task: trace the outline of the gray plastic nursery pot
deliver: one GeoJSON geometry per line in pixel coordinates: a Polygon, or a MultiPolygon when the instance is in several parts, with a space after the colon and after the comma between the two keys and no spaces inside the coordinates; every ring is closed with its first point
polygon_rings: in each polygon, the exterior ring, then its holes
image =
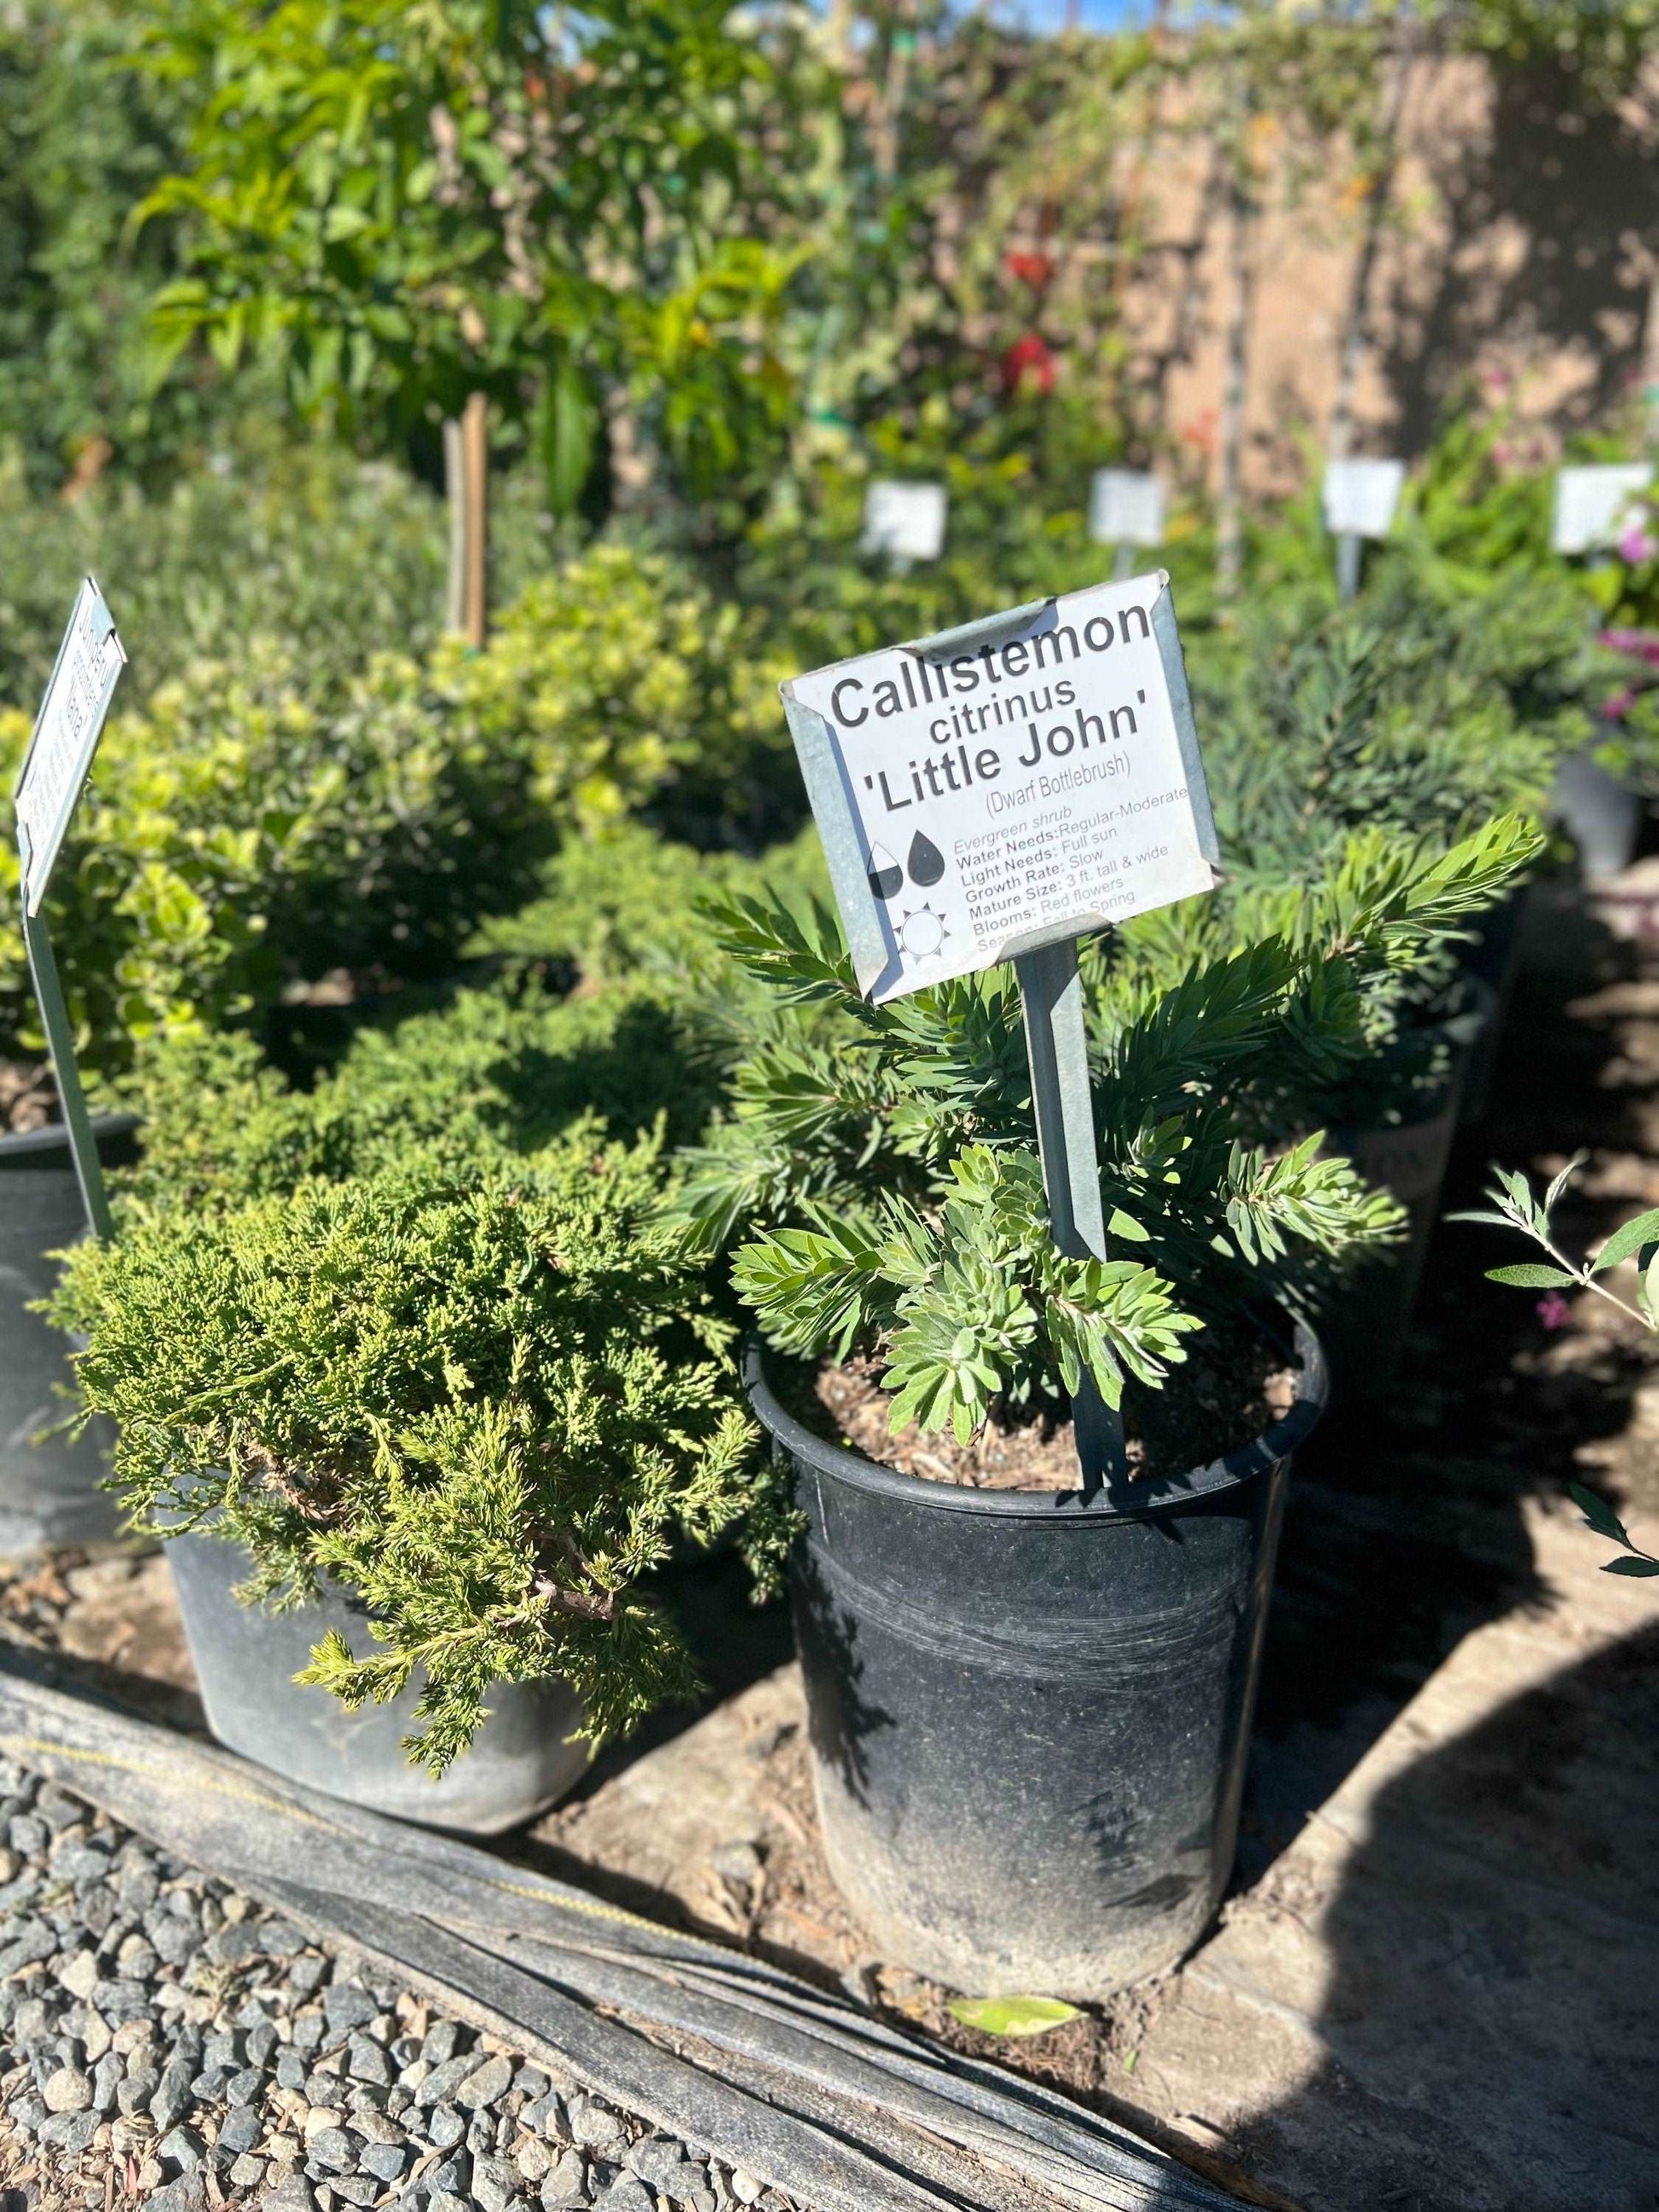
{"type": "Polygon", "coordinates": [[[1639,841],[1645,811],[1644,796],[1616,779],[1595,761],[1594,745],[1559,761],[1547,804],[1547,811],[1559,823],[1577,846],[1584,877],[1593,883],[1618,874],[1632,864],[1639,841]]]}
{"type": "MultiPolygon", "coordinates": [[[[117,1534],[120,1516],[116,1500],[99,1486],[107,1472],[112,1426],[99,1419],[72,1440],[62,1425],[73,1408],[65,1394],[73,1379],[67,1339],[28,1307],[55,1288],[60,1268],[50,1256],[86,1234],[86,1217],[66,1133],[60,1124],[0,1138],[0,1557],[20,1558],[50,1546],[107,1540],[117,1534]]],[[[101,1159],[109,1166],[131,1156],[137,1121],[132,1115],[107,1115],[93,1123],[101,1159]]]]}
{"type": "Polygon", "coordinates": [[[1127,1484],[1122,1497],[979,1491],[915,1478],[811,1433],[781,1407],[753,1349],[744,1374],[752,1408],[792,1467],[806,1528],[793,1563],[794,1607],[822,1834],[831,1873],[882,1954],[961,1990],[1093,1999],[1174,1966],[1210,1924],[1232,1867],[1244,1768],[1291,1456],[1317,1422],[1327,1395],[1323,1358],[1310,1332],[1297,1329],[1297,1397],[1290,1414],[1248,1446],[1178,1479],[1127,1484]]]}
{"type": "Polygon", "coordinates": [[[242,1547],[210,1536],[189,1534],[165,1543],[185,1632],[212,1733],[223,1745],[288,1778],[357,1805],[413,1821],[471,1834],[496,1834],[535,1817],[575,1784],[587,1766],[587,1747],[569,1740],[580,1718],[580,1701],[565,1682],[498,1686],[489,1699],[491,1712],[471,1747],[438,1781],[409,1763],[399,1740],[410,1730],[418,1692],[413,1686],[392,1702],[350,1713],[326,1691],[293,1680],[326,1630],[338,1627],[357,1650],[370,1644],[363,1611],[337,1589],[314,1602],[283,1614],[239,1604],[232,1591],[251,1570],[242,1547]]]}

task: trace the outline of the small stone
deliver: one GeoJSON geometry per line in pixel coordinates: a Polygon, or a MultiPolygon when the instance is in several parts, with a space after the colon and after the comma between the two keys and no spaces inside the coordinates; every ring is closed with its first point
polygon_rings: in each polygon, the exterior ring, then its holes
{"type": "Polygon", "coordinates": [[[386,2050],[365,2034],[355,2033],[350,2036],[348,2046],[348,2071],[352,2078],[362,2082],[388,2087],[393,2078],[390,2058],[386,2050]]]}
{"type": "Polygon", "coordinates": [[[428,2212],[471,2212],[466,2199],[453,2191],[446,2190],[434,2190],[428,2199],[428,2212]]]}
{"type": "Polygon", "coordinates": [[[111,2029],[98,2013],[89,2008],[84,2008],[85,2020],[82,2033],[82,2039],[87,2060],[94,2064],[111,2052],[113,2038],[111,2029]]]}
{"type": "Polygon", "coordinates": [[[551,2146],[535,2136],[524,2137],[514,2150],[514,2162],[520,2173],[525,2180],[532,2185],[539,2185],[556,2163],[558,2155],[551,2146]]]}
{"type": "Polygon", "coordinates": [[[268,2188],[258,2202],[260,2212],[316,2212],[315,2198],[308,2182],[298,2172],[290,2172],[268,2188]]]}
{"type": "Polygon", "coordinates": [[[580,2154],[573,2148],[566,2151],[543,2179],[540,2199],[544,2212],[568,2212],[568,2208],[585,2207],[588,2202],[586,2166],[580,2154]]]}
{"type": "Polygon", "coordinates": [[[270,2020],[262,2016],[258,2022],[251,2026],[246,2039],[246,2055],[247,2064],[263,2069],[268,2065],[276,2049],[278,2039],[276,2028],[270,2020]]]}
{"type": "Polygon", "coordinates": [[[112,2051],[105,2053],[98,2061],[94,2069],[92,2106],[101,2115],[109,2114],[116,2109],[118,2094],[125,2078],[125,2061],[112,2051]]]}
{"type": "Polygon", "coordinates": [[[620,2175],[592,2200],[596,2208],[602,2208],[602,2212],[657,2212],[654,2202],[649,2191],[639,2179],[631,2174],[624,2173],[620,2175]]]}
{"type": "Polygon", "coordinates": [[[191,2058],[176,2055],[167,2065],[149,2110],[159,2134],[166,2134],[187,2108],[195,2068],[191,2058]]]}
{"type": "Polygon", "coordinates": [[[447,2158],[428,2170],[424,2179],[428,2188],[434,2191],[464,2191],[466,2185],[465,2169],[462,2161],[447,2158]]]}
{"type": "Polygon", "coordinates": [[[250,2067],[234,2075],[225,2086],[225,2100],[233,2107],[251,2106],[261,2096],[264,2077],[260,2069],[250,2067]]]}
{"type": "Polygon", "coordinates": [[[350,2170],[355,2162],[354,2147],[349,2136],[338,2126],[325,2126],[313,2134],[307,2130],[307,2148],[309,2160],[334,2172],[345,2173],[350,2170]]]}
{"type": "Polygon", "coordinates": [[[153,1977],[158,1964],[158,1955],[154,1946],[136,1932],[125,1939],[115,1955],[120,1977],[126,1979],[146,1980],[153,1977]]]}
{"type": "MultiPolygon", "coordinates": [[[[503,2160],[491,2157],[476,2159],[472,2169],[471,2192],[482,2212],[506,2212],[518,2195],[518,2177],[514,2168],[503,2160]]],[[[654,2212],[654,2208],[647,2207],[646,2212],[654,2212]]]]}
{"type": "Polygon", "coordinates": [[[497,2125],[495,2117],[485,2108],[474,2112],[469,2123],[465,2139],[468,2150],[475,2155],[487,2155],[495,2149],[497,2125]]]}
{"type": "Polygon", "coordinates": [[[264,2181],[266,2172],[265,2161],[245,2151],[235,2158],[228,2171],[228,2179],[234,2186],[246,2189],[257,2187],[264,2181]]]}
{"type": "Polygon", "coordinates": [[[279,2087],[291,2090],[302,2090],[307,2071],[303,2057],[291,2050],[285,2050],[278,2056],[275,2070],[276,2081],[279,2087]]]}
{"type": "Polygon", "coordinates": [[[462,2081],[455,2091],[455,2102],[473,2110],[492,2104],[507,2092],[511,2084],[514,2069],[509,2059],[498,2055],[488,2059],[462,2081]]]}
{"type": "Polygon", "coordinates": [[[83,2001],[89,1999],[100,1975],[96,1953],[88,1948],[76,1952],[58,1970],[58,1978],[61,1984],[75,1996],[83,2001]]]}
{"type": "Polygon", "coordinates": [[[204,2183],[200,2172],[191,2169],[149,2195],[146,2197],[147,2212],[204,2212],[207,2202],[204,2183]]]}
{"type": "Polygon", "coordinates": [[[301,2001],[313,1995],[320,1985],[327,1971],[326,1959],[313,1956],[296,1958],[290,1966],[287,1978],[289,1989],[301,2001]]]}
{"type": "Polygon", "coordinates": [[[525,2063],[519,2066],[513,2075],[512,2089],[521,2094],[528,2100],[533,2100],[545,2094],[550,2087],[548,2076],[540,2069],[525,2063]]]}
{"type": "Polygon", "coordinates": [[[363,2027],[374,2019],[379,2008],[371,1993],[353,1983],[334,1983],[322,1992],[323,2012],[330,2028],[349,2030],[363,2027]]]}
{"type": "Polygon", "coordinates": [[[441,2021],[433,2026],[422,2042],[420,2056],[431,2067],[441,2066],[454,2055],[459,2034],[458,2024],[450,2021],[441,2021]]]}
{"type": "Polygon", "coordinates": [[[745,2170],[740,2167],[733,2167],[730,2177],[732,2191],[739,2203],[752,2204],[757,2202],[762,2193],[763,2185],[745,2170]]]}
{"type": "Polygon", "coordinates": [[[449,2101],[462,2081],[477,2070],[476,2061],[471,2052],[455,2056],[437,2064],[422,2084],[416,2094],[416,2103],[430,2106],[449,2101]]]}
{"type": "Polygon", "coordinates": [[[21,1859],[26,1860],[40,1856],[46,1851],[50,1839],[50,1832],[44,1821],[30,1814],[15,1815],[8,1824],[8,1835],[11,1850],[21,1859]]]}
{"type": "Polygon", "coordinates": [[[313,2106],[303,2116],[302,2130],[307,2142],[313,2136],[328,2129],[339,2127],[342,2117],[338,2110],[330,2106],[318,2104],[313,2106]]]}
{"type": "Polygon", "coordinates": [[[591,2098],[578,2095],[568,2105],[568,2123],[573,2141],[578,2145],[597,2148],[621,2142],[625,2131],[618,2117],[591,2098]]]}
{"type": "Polygon", "coordinates": [[[628,2166],[653,2190],[678,2203],[688,2201],[692,2191],[707,2179],[703,2169],[689,2162],[679,2142],[659,2137],[643,2137],[630,2146],[625,2156],[628,2166]]]}
{"type": "Polygon", "coordinates": [[[191,2171],[201,2163],[205,2149],[199,2136],[189,2127],[181,2124],[174,2127],[162,2136],[157,2146],[158,2154],[162,2160],[186,2171],[191,2171]]]}
{"type": "Polygon", "coordinates": [[[534,2130],[555,2144],[568,2144],[572,2139],[562,2102],[556,2094],[550,2093],[523,2109],[520,2117],[523,2124],[534,2130]]]}
{"type": "Polygon", "coordinates": [[[160,2086],[160,2077],[152,2067],[142,2067],[136,2072],[131,2073],[117,2087],[117,2107],[123,2116],[131,2117],[142,2110],[149,2110],[160,2086]]]}
{"type": "Polygon", "coordinates": [[[349,2124],[350,2131],[366,2142],[374,2144],[404,2144],[407,2139],[404,2133],[382,2115],[371,2107],[352,2117],[349,2124]]]}
{"type": "Polygon", "coordinates": [[[460,2142],[466,2130],[466,2124],[454,2106],[441,2105],[434,2109],[428,2121],[425,2131],[428,2140],[441,2149],[449,2149],[460,2142]]]}
{"type": "Polygon", "coordinates": [[[258,2109],[252,2105],[244,2105],[228,2113],[219,2130],[218,2142],[221,2148],[233,2154],[251,2152],[264,2133],[264,2122],[258,2109]]]}
{"type": "Polygon", "coordinates": [[[381,2192],[381,2184],[372,2176],[359,2174],[343,2177],[331,2177],[325,2185],[337,2198],[358,2206],[368,2206],[381,2192]]]}
{"type": "Polygon", "coordinates": [[[50,1958],[58,1948],[57,1934],[47,1923],[40,1919],[26,1918],[18,1935],[12,1942],[0,1948],[0,1981],[3,1981],[21,1968],[50,1958]]]}
{"type": "Polygon", "coordinates": [[[396,2181],[401,2175],[407,2162],[407,2151],[396,2142],[369,2143],[359,2155],[359,2164],[363,2170],[386,2183],[396,2181]]]}
{"type": "Polygon", "coordinates": [[[42,2087],[42,2094],[48,2111],[53,2114],[81,2112],[92,2105],[94,2094],[93,2083],[85,2073],[72,2066],[65,2065],[58,2068],[51,2074],[42,2087]]]}
{"type": "Polygon", "coordinates": [[[67,2112],[51,2116],[40,2129],[40,2140],[58,2147],[69,2158],[76,2157],[88,2147],[99,2125],[99,2116],[90,2109],[76,2112],[67,2112]]]}

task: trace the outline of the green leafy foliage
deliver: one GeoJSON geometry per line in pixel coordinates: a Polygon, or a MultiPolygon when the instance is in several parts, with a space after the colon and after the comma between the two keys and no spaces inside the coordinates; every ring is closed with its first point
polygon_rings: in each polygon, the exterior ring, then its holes
{"type": "Polygon", "coordinates": [[[765,70],[761,49],[705,0],[646,8],[622,0],[559,20],[516,0],[288,0],[257,9],[240,0],[187,0],[154,23],[143,46],[148,68],[194,100],[188,159],[156,184],[138,214],[177,223],[185,270],[155,298],[154,372],[158,380],[200,340],[228,372],[251,359],[277,363],[295,404],[395,443],[483,391],[508,421],[530,428],[554,505],[574,506],[602,445],[605,393],[628,392],[657,414],[661,439],[692,487],[773,446],[787,401],[787,379],[760,336],[793,265],[731,218],[746,153],[731,125],[747,82],[765,70]]]}
{"type": "Polygon", "coordinates": [[[661,1176],[654,1139],[624,1148],[580,1121],[538,1152],[512,1162],[460,1164],[411,1139],[384,1169],[210,1206],[125,1201],[118,1238],[76,1248],[50,1311],[88,1342],[76,1361],[83,1404],[118,1420],[115,1479],[137,1526],[199,1528],[246,1546],[254,1565],[245,1597],[292,1604],[334,1576],[365,1600],[374,1643],[355,1650],[332,1634],[317,1647],[307,1677],[354,1707],[422,1685],[411,1753],[437,1772],[465,1747],[487,1711],[492,1685],[563,1675],[583,1698],[586,1732],[598,1739],[690,1686],[692,1669],[675,1628],[635,1586],[665,1558],[675,1531],[706,1541],[748,1516],[748,1549],[764,1574],[787,1524],[750,1459],[750,1431],[708,1289],[657,1225],[661,1176]]]}
{"type": "Polygon", "coordinates": [[[1007,1996],[990,1998],[960,1998],[949,2001],[947,2009],[963,2024],[987,2035],[1018,2039],[1038,2036],[1080,2016],[1079,2008],[1061,2000],[1029,1996],[1007,1996]]]}
{"type": "MultiPolygon", "coordinates": [[[[1559,1291],[1575,1289],[1597,1296],[1653,1331],[1659,1331],[1659,1208],[1647,1210],[1620,1226],[1593,1257],[1576,1263],[1562,1250],[1553,1216],[1587,1155],[1580,1153],[1553,1178],[1540,1201],[1524,1174],[1495,1168],[1486,1207],[1450,1214],[1448,1218],[1519,1232],[1544,1250],[1552,1264],[1521,1263],[1486,1270],[1488,1279],[1508,1285],[1547,1291],[1540,1312],[1546,1313],[1551,1298],[1560,1311],[1559,1291]],[[1637,1268],[1638,1291],[1634,1306],[1601,1279],[1611,1271],[1632,1261],[1637,1268]]],[[[1623,1555],[1604,1563],[1604,1571],[1627,1577],[1659,1577],[1659,1560],[1640,1550],[1607,1503],[1581,1485],[1569,1484],[1569,1491],[1592,1529],[1621,1546],[1623,1555]]]]}

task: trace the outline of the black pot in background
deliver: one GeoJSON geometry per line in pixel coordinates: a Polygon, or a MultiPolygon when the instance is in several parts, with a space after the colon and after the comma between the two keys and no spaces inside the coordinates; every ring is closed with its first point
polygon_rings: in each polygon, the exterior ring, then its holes
{"type": "Polygon", "coordinates": [[[1380,1395],[1392,1381],[1405,1348],[1441,1203],[1445,1173],[1459,1123],[1462,1097],[1472,1058],[1490,1021],[1494,995],[1484,984],[1472,980],[1474,1004],[1439,1025],[1451,1052],[1447,1078],[1428,1111],[1408,1122],[1336,1129],[1330,1133],[1330,1149],[1352,1159],[1368,1184],[1388,1190],[1406,1210],[1408,1218],[1405,1243],[1356,1269],[1338,1304],[1321,1322],[1339,1398],[1368,1399],[1380,1395]]]}
{"type": "Polygon", "coordinates": [[[794,1602],[818,1807],[830,1871],[884,1955],[971,1993],[1030,1993],[1091,2000],[1170,1966],[1203,1935],[1232,1869],[1247,1746],[1291,1451],[1317,1422],[1327,1394],[1322,1355],[1310,1334],[1298,1328],[1299,1398],[1289,1416],[1252,1444],[1182,1479],[1133,1485],[1128,1500],[964,1489],[906,1475],[811,1434],[779,1405],[752,1351],[744,1374],[753,1410],[793,1464],[807,1528],[793,1562],[794,1602]]]}
{"type": "MultiPolygon", "coordinates": [[[[48,1546],[105,1540],[117,1534],[120,1515],[112,1496],[97,1487],[107,1470],[112,1430],[100,1419],[72,1441],[60,1426],[72,1409],[64,1390],[72,1382],[68,1340],[28,1306],[54,1288],[60,1269],[49,1256],[86,1234],[85,1212],[65,1129],[54,1126],[0,1138],[0,1557],[21,1557],[48,1546]]],[[[134,1156],[135,1115],[100,1115],[93,1125],[105,1166],[118,1165],[134,1156]]]]}
{"type": "Polygon", "coordinates": [[[338,1628],[358,1654],[373,1646],[362,1607],[336,1589],[316,1602],[281,1614],[238,1603],[232,1590],[251,1571],[248,1556],[239,1546],[210,1536],[190,1534],[165,1543],[185,1632],[211,1729],[220,1742],[287,1778],[361,1806],[425,1824],[475,1834],[494,1834],[529,1820],[574,1786],[588,1765],[587,1747],[568,1741],[581,1716],[576,1694],[563,1682],[498,1686],[489,1698],[490,1715],[470,1748],[438,1781],[410,1763],[399,1741],[410,1729],[419,1691],[413,1686],[392,1702],[350,1713],[327,1691],[293,1681],[326,1630],[338,1628]]]}

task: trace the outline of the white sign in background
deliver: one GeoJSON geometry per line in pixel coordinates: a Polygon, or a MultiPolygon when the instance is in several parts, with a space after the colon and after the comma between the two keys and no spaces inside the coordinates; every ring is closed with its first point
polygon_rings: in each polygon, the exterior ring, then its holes
{"type": "Polygon", "coordinates": [[[937,483],[908,483],[876,478],[866,489],[862,544],[864,550],[908,562],[928,562],[939,558],[943,550],[948,512],[948,496],[945,486],[937,483]]]}
{"type": "Polygon", "coordinates": [[[1065,595],[1006,618],[995,643],[963,643],[987,625],[844,661],[786,683],[782,690],[863,990],[878,1003],[1214,887],[1218,854],[1164,573],[1065,595]]]}
{"type": "Polygon", "coordinates": [[[1380,540],[1388,537],[1405,483],[1406,464],[1397,459],[1358,459],[1331,462],[1328,466],[1322,487],[1322,507],[1327,527],[1333,535],[1380,540]]]}
{"type": "Polygon", "coordinates": [[[1089,519],[1090,534],[1094,542],[1103,544],[1156,548],[1163,543],[1165,528],[1165,494],[1160,480],[1150,472],[1102,468],[1091,478],[1089,519]]]}
{"type": "Polygon", "coordinates": [[[1653,469],[1649,463],[1563,467],[1555,479],[1551,533],[1552,550],[1565,555],[1579,555],[1611,549],[1639,511],[1638,504],[1652,483],[1653,469]]]}
{"type": "Polygon", "coordinates": [[[125,656],[110,613],[94,581],[88,577],[81,586],[19,776],[15,796],[16,832],[23,867],[22,893],[28,915],[36,915],[90,764],[125,656]]]}

